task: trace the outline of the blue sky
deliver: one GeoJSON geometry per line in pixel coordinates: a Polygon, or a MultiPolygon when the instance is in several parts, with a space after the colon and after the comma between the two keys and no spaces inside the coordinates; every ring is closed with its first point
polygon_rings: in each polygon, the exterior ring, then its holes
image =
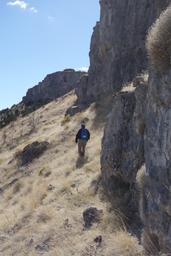
{"type": "Polygon", "coordinates": [[[94,25],[99,18],[99,0],[0,0],[0,109],[8,107],[19,102],[26,92],[28,88],[32,87],[40,81],[49,73],[62,70],[66,68],[72,68],[79,69],[89,66],[89,52],[90,40],[94,25]]]}

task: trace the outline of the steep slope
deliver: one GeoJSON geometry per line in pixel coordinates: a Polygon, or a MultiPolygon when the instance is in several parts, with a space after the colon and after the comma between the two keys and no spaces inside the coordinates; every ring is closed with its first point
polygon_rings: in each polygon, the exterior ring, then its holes
{"type": "Polygon", "coordinates": [[[106,113],[103,104],[92,104],[87,110],[72,117],[64,116],[66,109],[73,104],[76,97],[71,93],[52,102],[33,113],[12,123],[6,127],[0,130],[0,138],[3,143],[0,149],[0,196],[1,200],[0,209],[0,255],[10,256],[15,255],[19,256],[27,255],[70,256],[68,255],[83,256],[93,256],[97,255],[102,256],[111,256],[115,255],[119,256],[142,256],[143,252],[136,239],[127,233],[120,214],[117,209],[113,210],[111,208],[105,200],[100,183],[100,163],[99,159],[104,123],[104,118],[103,113],[106,113]],[[48,149],[38,158],[26,166],[22,166],[17,162],[16,157],[23,148],[34,141],[47,141],[49,144],[48,149]],[[74,141],[75,134],[80,125],[81,120],[85,120],[91,132],[91,140],[88,144],[87,151],[85,159],[79,159],[77,155],[77,148],[74,141]],[[85,228],[82,214],[88,207],[95,207],[103,212],[100,218],[100,222],[95,224],[90,228],[85,228]]]}

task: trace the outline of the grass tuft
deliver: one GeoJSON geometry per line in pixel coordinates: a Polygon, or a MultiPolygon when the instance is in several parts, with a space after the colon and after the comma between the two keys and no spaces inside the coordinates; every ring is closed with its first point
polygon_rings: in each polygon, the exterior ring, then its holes
{"type": "Polygon", "coordinates": [[[151,28],[148,34],[146,45],[147,51],[148,51],[148,55],[150,62],[152,65],[157,71],[164,72],[170,69],[171,67],[170,59],[171,47],[171,6],[169,6],[160,16],[151,28]]]}

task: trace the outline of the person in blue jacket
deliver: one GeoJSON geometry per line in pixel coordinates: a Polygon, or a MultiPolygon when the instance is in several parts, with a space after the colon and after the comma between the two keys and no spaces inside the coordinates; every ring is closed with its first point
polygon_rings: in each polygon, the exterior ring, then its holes
{"type": "Polygon", "coordinates": [[[85,151],[86,145],[88,141],[90,138],[90,133],[88,129],[87,130],[84,123],[81,124],[81,129],[77,132],[75,140],[76,143],[78,143],[78,152],[80,156],[84,156],[85,155],[85,151]]]}

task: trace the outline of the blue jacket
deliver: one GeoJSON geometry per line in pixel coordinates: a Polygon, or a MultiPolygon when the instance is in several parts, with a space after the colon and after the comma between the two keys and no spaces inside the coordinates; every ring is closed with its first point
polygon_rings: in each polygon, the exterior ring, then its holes
{"type": "Polygon", "coordinates": [[[75,141],[77,144],[78,140],[79,139],[83,139],[81,137],[82,131],[83,129],[86,130],[87,134],[87,140],[86,138],[87,142],[90,138],[90,133],[88,129],[84,128],[81,128],[78,132],[76,136],[75,141]]]}

